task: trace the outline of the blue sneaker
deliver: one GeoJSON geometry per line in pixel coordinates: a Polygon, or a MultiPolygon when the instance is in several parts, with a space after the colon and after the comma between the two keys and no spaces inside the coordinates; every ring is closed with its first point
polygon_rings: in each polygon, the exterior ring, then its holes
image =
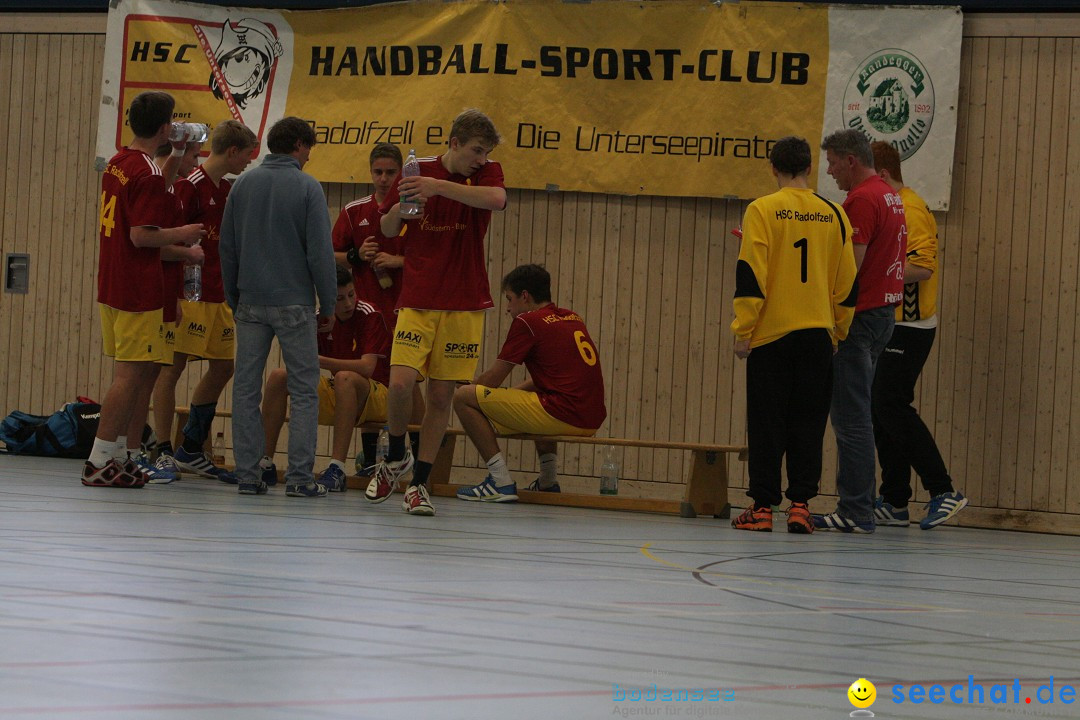
{"type": "Polygon", "coordinates": [[[178,479],[179,474],[168,469],[160,467],[156,464],[151,462],[145,453],[141,452],[131,458],[147,478],[147,484],[168,484],[178,479]]]}
{"type": "Polygon", "coordinates": [[[317,482],[325,486],[328,492],[345,492],[347,489],[347,480],[344,471],[336,465],[330,464],[323,472],[317,482]]]}
{"type": "Polygon", "coordinates": [[[327,493],[327,489],[323,484],[311,481],[303,485],[286,485],[286,495],[292,497],[325,497],[327,493]]]}
{"type": "Polygon", "coordinates": [[[262,468],[260,464],[261,474],[261,479],[264,484],[268,486],[273,486],[277,484],[278,480],[276,464],[272,463],[268,468],[262,468]]]}
{"type": "Polygon", "coordinates": [[[813,515],[813,521],[815,529],[825,531],[835,531],[845,533],[869,534],[875,532],[875,524],[873,520],[861,522],[855,521],[842,516],[834,512],[834,513],[823,515],[813,515]]]}
{"type": "Polygon", "coordinates": [[[182,471],[205,478],[216,479],[229,484],[238,484],[238,479],[231,471],[215,466],[207,452],[191,453],[181,447],[176,449],[174,456],[175,463],[182,471]]]}
{"type": "Polygon", "coordinates": [[[921,530],[929,530],[947,521],[968,505],[968,499],[960,493],[955,491],[932,497],[927,506],[927,515],[920,523],[921,530]]]}
{"type": "Polygon", "coordinates": [[[910,524],[910,514],[907,507],[901,508],[897,508],[884,501],[883,497],[880,496],[875,499],[874,508],[874,518],[876,525],[906,527],[910,524]]]}
{"type": "Polygon", "coordinates": [[[457,493],[457,499],[471,501],[503,503],[508,502],[515,502],[519,499],[516,490],[516,484],[497,488],[491,475],[488,475],[483,482],[477,485],[460,489],[457,493]]]}
{"type": "Polygon", "coordinates": [[[539,477],[526,488],[527,490],[536,492],[561,493],[561,489],[557,480],[551,486],[545,487],[541,487],[539,477]]]}

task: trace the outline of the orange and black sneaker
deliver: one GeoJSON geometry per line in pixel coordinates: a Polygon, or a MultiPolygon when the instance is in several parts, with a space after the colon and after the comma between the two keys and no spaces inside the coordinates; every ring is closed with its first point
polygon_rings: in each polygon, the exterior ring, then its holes
{"type": "Polygon", "coordinates": [[[743,530],[772,532],[772,511],[770,507],[756,509],[752,506],[746,509],[742,514],[732,521],[732,527],[736,529],[743,530]]]}
{"type": "Polygon", "coordinates": [[[787,527],[789,533],[804,534],[809,534],[813,533],[815,528],[807,504],[792,502],[787,511],[787,527]]]}

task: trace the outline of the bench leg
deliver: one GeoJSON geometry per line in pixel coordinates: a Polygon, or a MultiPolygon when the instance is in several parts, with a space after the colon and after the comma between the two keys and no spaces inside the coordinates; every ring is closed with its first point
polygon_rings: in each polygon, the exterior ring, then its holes
{"type": "Polygon", "coordinates": [[[429,475],[429,486],[449,484],[451,470],[456,443],[456,435],[445,434],[441,445],[429,475]]]}
{"type": "Polygon", "coordinates": [[[729,518],[731,513],[727,498],[728,486],[728,477],[726,469],[726,459],[723,453],[695,449],[692,456],[692,466],[680,510],[681,517],[695,517],[699,515],[712,515],[717,518],[729,518]]]}

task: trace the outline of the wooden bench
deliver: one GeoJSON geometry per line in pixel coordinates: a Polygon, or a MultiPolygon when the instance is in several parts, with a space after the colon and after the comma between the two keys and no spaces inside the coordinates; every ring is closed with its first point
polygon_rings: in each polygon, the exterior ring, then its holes
{"type": "MultiPolygon", "coordinates": [[[[689,451],[692,455],[692,461],[681,501],[608,495],[571,493],[549,493],[525,490],[517,490],[521,502],[552,505],[617,510],[668,513],[688,518],[711,515],[717,518],[729,518],[727,455],[734,454],[744,462],[748,456],[745,445],[723,445],[613,438],[572,436],[543,436],[516,434],[500,438],[528,441],[550,441],[558,443],[689,451]]],[[[436,496],[453,497],[461,486],[450,482],[457,438],[466,435],[460,428],[448,428],[430,473],[431,493],[436,496]]],[[[176,445],[182,442],[182,429],[189,417],[189,408],[177,407],[176,445]]],[[[368,477],[349,475],[348,482],[349,489],[365,489],[368,482],[368,477]]],[[[360,429],[364,432],[379,432],[384,423],[365,423],[360,429]]],[[[218,411],[216,417],[232,417],[229,411],[218,411]]],[[[419,430],[419,426],[409,426],[410,431],[419,430]]]]}
{"type": "MultiPolygon", "coordinates": [[[[721,445],[599,437],[563,436],[544,436],[517,434],[499,437],[527,441],[549,441],[561,444],[578,444],[688,451],[692,453],[692,463],[681,501],[594,494],[540,492],[518,489],[520,502],[602,509],[669,513],[691,518],[701,515],[722,518],[730,518],[730,505],[727,498],[728,482],[726,454],[736,454],[740,460],[746,460],[747,447],[739,445],[721,445]]],[[[451,428],[447,433],[431,473],[431,492],[438,496],[453,497],[461,486],[449,482],[450,473],[456,438],[465,434],[461,429],[451,428]]]]}

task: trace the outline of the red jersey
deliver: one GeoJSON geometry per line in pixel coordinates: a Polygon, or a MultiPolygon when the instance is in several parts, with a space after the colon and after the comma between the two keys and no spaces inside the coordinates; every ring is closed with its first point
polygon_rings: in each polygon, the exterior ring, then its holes
{"type": "Polygon", "coordinates": [[[581,317],[571,310],[560,308],[552,304],[518,315],[513,322],[498,358],[514,364],[524,364],[537,390],[541,404],[549,415],[577,428],[598,429],[606,417],[603,376],[595,346],[581,317]]]}
{"type": "Polygon", "coordinates": [[[231,182],[223,178],[217,187],[201,167],[195,169],[188,177],[178,180],[174,185],[174,191],[183,204],[185,217],[185,222],[180,224],[203,223],[207,236],[200,242],[204,252],[201,301],[209,303],[220,303],[225,301],[221,269],[219,249],[221,223],[228,195],[231,188],[231,182]]]}
{"type": "Polygon", "coordinates": [[[348,360],[359,359],[368,354],[374,354],[380,356],[371,378],[387,386],[389,379],[389,360],[391,344],[391,336],[380,311],[367,302],[359,301],[352,316],[346,320],[337,319],[331,332],[318,334],[318,354],[324,357],[348,360]]]}
{"type": "MultiPolygon", "coordinates": [[[[164,323],[175,323],[177,319],[177,299],[183,296],[183,270],[185,263],[181,261],[163,261],[163,297],[162,318],[164,323]]],[[[176,227],[185,224],[182,203],[177,199],[173,219],[167,227],[176,227]]]]}
{"type": "MultiPolygon", "coordinates": [[[[359,247],[371,236],[379,245],[380,251],[395,255],[403,255],[403,237],[385,238],[380,229],[381,214],[374,195],[369,195],[346,205],[341,211],[332,231],[333,246],[336,252],[346,252],[352,247],[359,247]]],[[[395,311],[402,286],[402,270],[398,268],[386,270],[393,283],[389,288],[383,289],[373,269],[367,262],[360,267],[352,267],[357,297],[377,307],[383,315],[388,327],[392,330],[396,324],[396,315],[395,311]]]]}
{"type": "Polygon", "coordinates": [[[843,207],[850,220],[853,230],[853,243],[866,246],[866,252],[857,276],[859,289],[856,312],[899,304],[903,298],[903,281],[907,239],[907,231],[903,203],[899,194],[876,174],[849,191],[843,207]]]}
{"type": "MultiPolygon", "coordinates": [[[[492,211],[471,207],[439,195],[427,200],[421,217],[407,221],[408,230],[405,236],[405,260],[403,286],[397,307],[424,310],[474,311],[493,307],[489,289],[484,242],[492,211]]],[[[450,173],[444,166],[440,157],[418,159],[421,175],[466,185],[504,187],[504,177],[499,163],[489,161],[471,177],[450,173]]],[[[399,200],[400,174],[379,210],[385,214],[399,200]]]]}
{"type": "Polygon", "coordinates": [[[110,159],[103,174],[99,224],[99,241],[98,302],[124,312],[143,312],[161,309],[163,305],[163,272],[159,249],[136,247],[131,240],[131,229],[137,227],[169,227],[176,211],[176,199],[167,189],[160,170],[147,153],[126,147],[110,159]]]}

